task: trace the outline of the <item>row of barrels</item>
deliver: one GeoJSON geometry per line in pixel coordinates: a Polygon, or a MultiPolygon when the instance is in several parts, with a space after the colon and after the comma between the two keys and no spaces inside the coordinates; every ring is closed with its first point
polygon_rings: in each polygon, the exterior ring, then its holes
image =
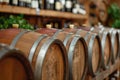
{"type": "MultiPolygon", "coordinates": [[[[18,29],[12,29],[0,30],[0,43],[8,44],[10,47],[10,49],[16,48],[22,51],[21,55],[22,54],[24,54],[25,58],[29,62],[23,62],[22,65],[23,68],[21,70],[21,66],[17,65],[14,61],[10,63],[9,61],[11,61],[9,59],[6,61],[8,65],[2,65],[5,63],[0,57],[0,66],[2,66],[0,69],[0,79],[2,76],[2,80],[33,80],[31,79],[38,80],[84,80],[87,74],[87,73],[94,77],[95,76],[99,73],[101,68],[104,70],[108,68],[109,68],[110,63],[114,64],[116,60],[120,55],[119,56],[120,36],[120,32],[117,30],[104,28],[87,28],[81,27],[78,29],[68,29],[66,28],[61,30],[55,29],[48,29],[42,28],[35,31],[31,31],[18,29]],[[9,79],[5,79],[7,78],[5,77],[8,73],[9,71],[9,79]],[[17,68],[15,68],[16,67],[21,71],[12,71],[17,68]],[[12,75],[10,74],[15,74],[17,75],[18,72],[20,76],[16,76],[12,75]],[[7,66],[9,65],[12,66],[11,69],[7,66]],[[5,70],[1,68],[5,68],[7,70],[5,70]],[[14,64],[16,66],[13,68],[14,64]],[[29,66],[28,68],[24,66],[29,66]],[[31,75],[34,74],[34,76],[31,75]],[[26,72],[26,77],[25,75],[26,72]],[[30,75],[31,77],[28,76],[30,75]],[[25,79],[20,79],[23,78],[25,79]]],[[[2,54],[1,50],[0,54],[2,54]]],[[[19,59],[20,61],[21,63],[21,59],[19,59]]],[[[16,53],[19,52],[18,50],[16,53]]],[[[14,55],[14,54],[15,53],[11,54],[14,55]]]]}

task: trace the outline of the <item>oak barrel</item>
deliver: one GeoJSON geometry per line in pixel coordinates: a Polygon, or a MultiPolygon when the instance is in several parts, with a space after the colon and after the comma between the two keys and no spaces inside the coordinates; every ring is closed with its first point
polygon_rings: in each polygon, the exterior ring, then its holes
{"type": "Polygon", "coordinates": [[[24,55],[24,53],[20,51],[15,49],[11,49],[11,48],[3,44],[0,44],[0,80],[34,80],[34,76],[31,65],[30,64],[28,60],[24,55]]]}
{"type": "Polygon", "coordinates": [[[69,66],[70,67],[69,70],[70,74],[69,75],[69,80],[84,80],[85,74],[86,76],[87,68],[87,46],[84,39],[83,38],[79,36],[75,36],[71,33],[65,32],[61,30],[54,29],[50,29],[42,28],[35,31],[42,34],[48,34],[48,35],[53,37],[54,38],[60,39],[64,44],[65,45],[68,52],[68,56],[69,66]]]}
{"type": "Polygon", "coordinates": [[[35,80],[68,80],[68,59],[66,54],[66,50],[63,44],[60,40],[51,38],[46,35],[42,35],[38,33],[31,31],[22,30],[18,29],[7,29],[5,30],[1,30],[0,33],[0,41],[1,43],[5,43],[10,45],[10,47],[14,47],[18,48],[25,53],[25,55],[29,60],[32,66],[35,76],[35,80]]]}
{"type": "Polygon", "coordinates": [[[115,30],[112,28],[102,28],[104,32],[105,31],[106,31],[110,33],[111,37],[111,39],[112,51],[113,55],[112,53],[112,63],[116,63],[115,62],[119,56],[119,54],[120,42],[119,43],[120,39],[119,41],[120,37],[119,39],[119,33],[115,30]]]}
{"type": "Polygon", "coordinates": [[[79,27],[79,29],[84,29],[82,30],[90,31],[97,34],[97,36],[98,34],[101,40],[102,52],[102,60],[101,65],[103,69],[106,69],[110,67],[110,64],[112,55],[112,51],[110,50],[112,50],[111,41],[110,33],[109,32],[105,32],[102,30],[98,28],[95,28],[91,27],[93,28],[89,27],[79,27]]]}
{"type": "Polygon", "coordinates": [[[120,48],[119,50],[120,46],[120,30],[118,29],[114,29],[118,34],[119,45],[118,50],[118,56],[117,54],[118,58],[120,58],[120,48]]]}
{"type": "Polygon", "coordinates": [[[86,41],[88,48],[88,73],[92,76],[94,76],[98,74],[100,69],[101,63],[101,58],[102,60],[101,56],[102,58],[101,51],[101,46],[100,42],[101,44],[99,36],[90,32],[78,29],[74,29],[64,28],[63,30],[65,31],[74,33],[75,35],[79,35],[83,37],[84,37],[84,38],[86,41]]]}

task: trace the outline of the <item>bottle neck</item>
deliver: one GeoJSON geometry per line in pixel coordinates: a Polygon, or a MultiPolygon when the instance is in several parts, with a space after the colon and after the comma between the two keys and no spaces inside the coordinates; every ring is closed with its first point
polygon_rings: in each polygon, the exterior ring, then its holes
{"type": "Polygon", "coordinates": [[[44,4],[43,0],[38,0],[40,10],[41,9],[45,8],[43,6],[43,2],[44,4]]]}

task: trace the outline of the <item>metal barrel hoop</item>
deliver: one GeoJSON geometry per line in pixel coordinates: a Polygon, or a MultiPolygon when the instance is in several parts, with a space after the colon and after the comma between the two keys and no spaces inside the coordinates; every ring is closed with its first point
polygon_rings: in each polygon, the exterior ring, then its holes
{"type": "MultiPolygon", "coordinates": [[[[102,58],[101,62],[102,60],[101,66],[102,64],[103,69],[108,69],[109,67],[110,62],[111,58],[111,57],[110,55],[109,62],[107,62],[107,65],[105,65],[104,60],[104,56],[105,44],[104,46],[106,39],[107,35],[109,35],[107,32],[103,32],[102,36],[103,34],[103,36],[101,40],[102,52],[102,58]]],[[[109,36],[109,37],[110,37],[111,36],[109,36]]],[[[110,44],[111,44],[111,43],[110,42],[110,44]]],[[[110,50],[110,52],[111,52],[111,51],[110,50]]],[[[110,54],[111,56],[111,53],[110,54]]]]}
{"type": "Polygon", "coordinates": [[[112,51],[112,59],[111,57],[112,61],[112,64],[116,63],[115,62],[114,49],[115,37],[115,32],[113,31],[111,35],[111,39],[112,51]]]}
{"type": "Polygon", "coordinates": [[[73,34],[74,33],[71,33],[67,34],[67,35],[64,40],[63,42],[64,46],[66,46],[68,41],[71,37],[73,34]]]}
{"type": "MultiPolygon", "coordinates": [[[[60,43],[60,41],[56,39],[52,38],[48,38],[50,39],[46,41],[42,46],[37,57],[35,68],[35,80],[41,80],[42,78],[41,73],[42,75],[42,71],[43,65],[42,67],[44,60],[44,59],[46,55],[47,51],[51,44],[55,42],[59,44],[60,45],[62,45],[62,43],[60,43]],[[42,55],[41,56],[41,54],[42,54],[42,55]]],[[[65,72],[66,74],[65,78],[66,78],[65,80],[69,79],[68,78],[69,77],[66,77],[68,73],[66,72],[68,71],[67,68],[65,72]]],[[[64,59],[66,59],[65,61],[68,61],[65,57],[67,57],[67,54],[64,53],[63,55],[64,55],[64,59]]],[[[65,63],[67,64],[68,62],[65,63]]],[[[67,65],[66,65],[66,66],[67,66],[67,65]]]]}
{"type": "Polygon", "coordinates": [[[14,48],[17,42],[22,36],[23,35],[28,32],[30,32],[28,30],[26,31],[27,30],[20,32],[13,40],[11,44],[10,43],[10,48],[14,48]]]}
{"type": "Polygon", "coordinates": [[[57,30],[53,36],[51,37],[55,39],[59,33],[63,31],[64,30],[57,30]]]}
{"type": "MultiPolygon", "coordinates": [[[[89,64],[88,70],[89,72],[93,77],[97,75],[98,73],[99,75],[99,71],[101,66],[101,62],[100,62],[99,63],[98,67],[97,72],[94,73],[93,71],[92,64],[92,49],[95,37],[97,37],[98,40],[100,41],[99,35],[98,37],[96,34],[95,34],[91,36],[88,47],[88,66],[89,64]]],[[[99,42],[100,47],[101,49],[101,44],[99,42]]],[[[100,55],[100,60],[101,61],[101,60],[102,59],[100,55]]],[[[100,49],[100,51],[101,51],[101,50],[100,49]]]]}
{"type": "Polygon", "coordinates": [[[41,40],[47,37],[47,35],[45,34],[40,36],[39,37],[34,43],[30,50],[30,51],[28,58],[29,62],[30,60],[30,63],[32,63],[33,57],[38,45],[41,40]]]}

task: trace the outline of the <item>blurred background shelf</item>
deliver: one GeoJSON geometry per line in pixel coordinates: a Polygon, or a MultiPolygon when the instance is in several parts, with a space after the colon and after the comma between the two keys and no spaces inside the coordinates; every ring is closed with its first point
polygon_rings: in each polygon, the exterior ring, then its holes
{"type": "Polygon", "coordinates": [[[21,14],[36,16],[46,17],[61,18],[73,20],[86,20],[87,18],[87,16],[86,15],[76,14],[71,13],[67,12],[63,12],[48,10],[41,10],[37,12],[37,10],[36,9],[21,7],[7,5],[0,5],[0,12],[5,13],[21,14]]]}

